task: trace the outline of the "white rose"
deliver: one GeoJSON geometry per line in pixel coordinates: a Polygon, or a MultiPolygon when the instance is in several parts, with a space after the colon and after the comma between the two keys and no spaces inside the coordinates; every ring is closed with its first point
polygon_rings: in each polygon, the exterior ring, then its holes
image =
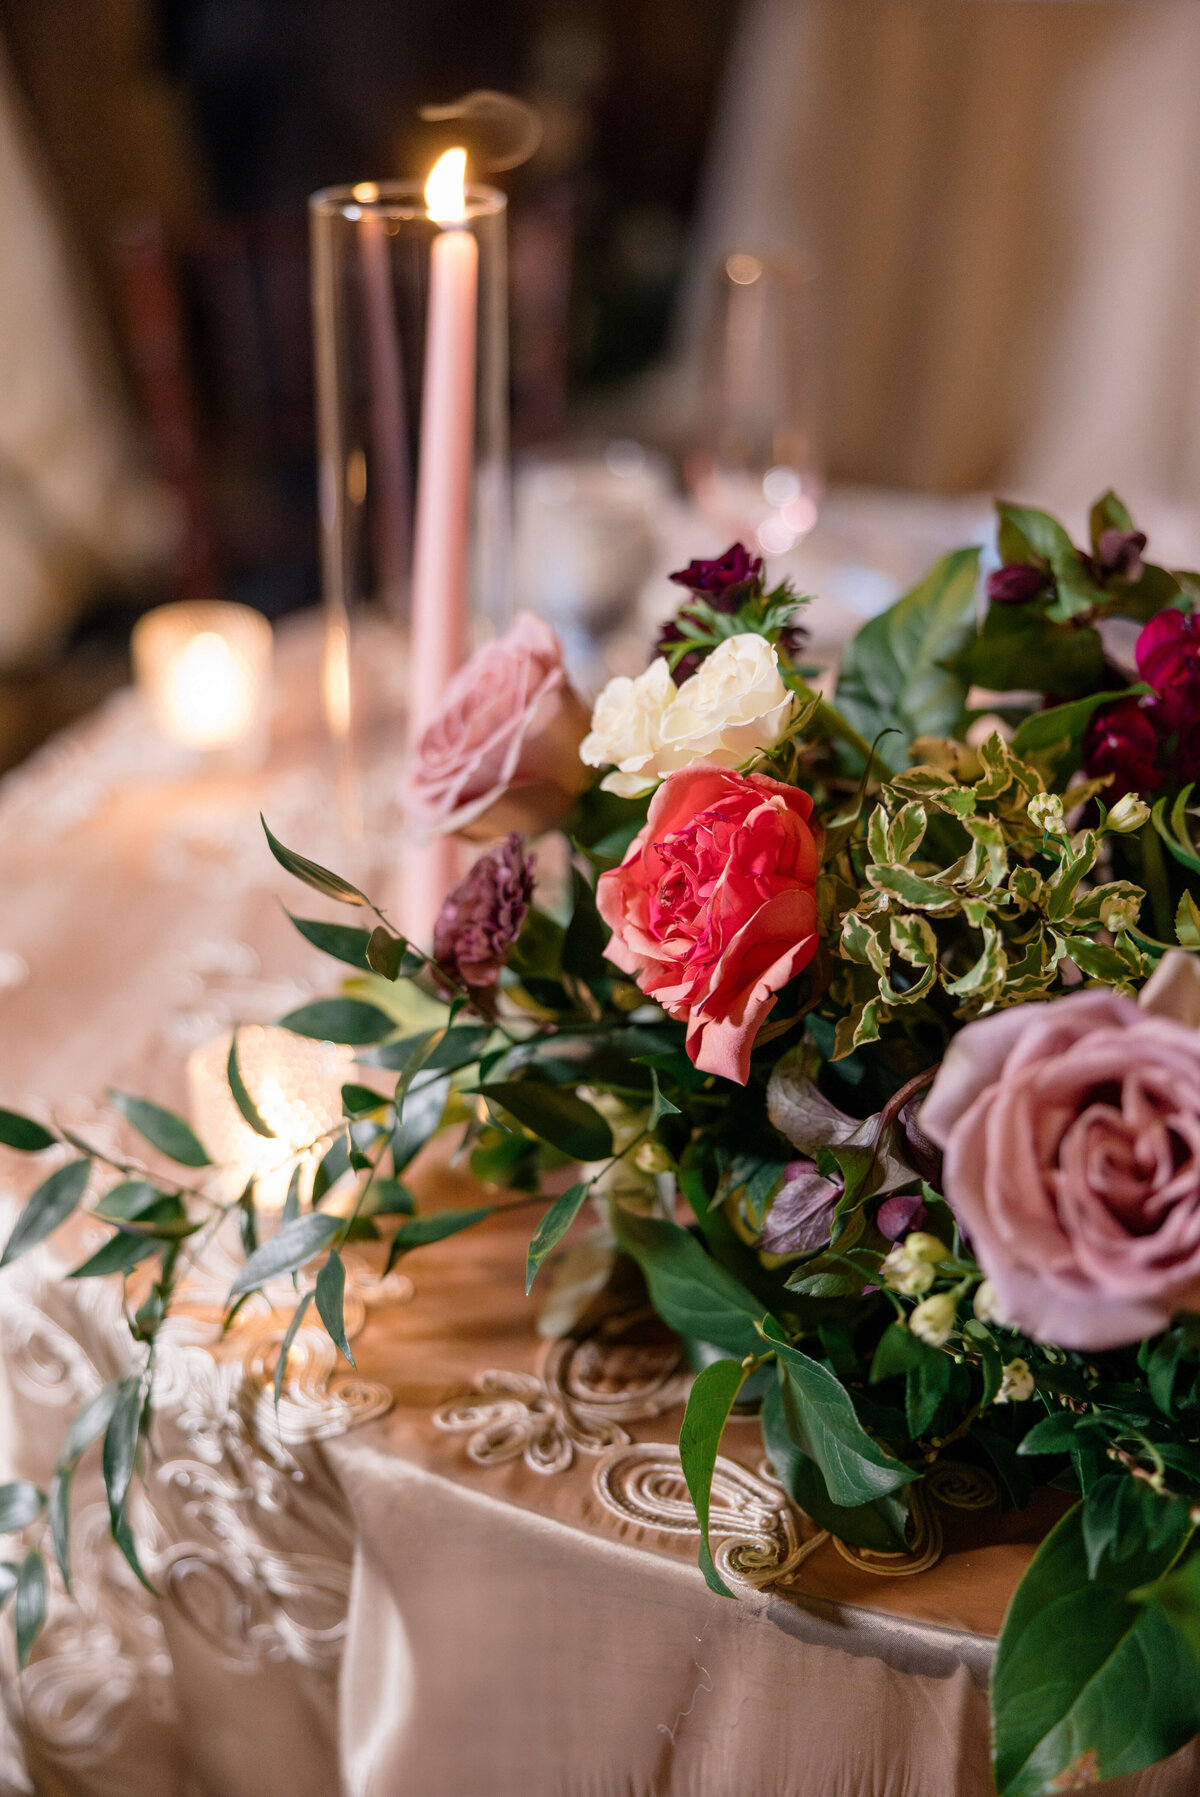
{"type": "Polygon", "coordinates": [[[662,745],[662,720],[676,693],[667,661],[659,657],[636,680],[622,675],[609,681],[595,702],[590,729],[579,750],[582,762],[593,767],[612,766],[617,770],[602,782],[603,789],[631,798],[653,786],[659,778],[655,759],[662,745]]]}
{"type": "Polygon", "coordinates": [[[645,791],[669,774],[701,762],[725,768],[740,768],[784,740],[793,708],[773,647],[761,635],[746,633],[725,640],[677,690],[673,686],[666,661],[660,658],[638,679],[619,678],[609,682],[596,703],[591,732],[581,747],[582,760],[593,766],[613,765],[616,771],[601,782],[604,789],[627,797],[645,791]]]}

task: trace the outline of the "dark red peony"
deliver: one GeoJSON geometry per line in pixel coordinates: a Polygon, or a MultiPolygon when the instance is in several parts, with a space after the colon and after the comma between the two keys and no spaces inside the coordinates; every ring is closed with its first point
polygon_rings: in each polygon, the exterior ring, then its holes
{"type": "Polygon", "coordinates": [[[1099,708],[1093,715],[1084,734],[1082,745],[1084,765],[1090,778],[1099,778],[1110,774],[1114,777],[1103,795],[1109,805],[1130,792],[1144,794],[1154,791],[1162,784],[1163,774],[1156,764],[1158,737],[1152,720],[1139,700],[1130,697],[1099,708]]]}
{"type": "Polygon", "coordinates": [[[1136,648],[1137,667],[1141,679],[1154,689],[1155,697],[1152,708],[1156,723],[1167,733],[1200,719],[1200,617],[1166,608],[1151,618],[1140,633],[1136,648]]]}

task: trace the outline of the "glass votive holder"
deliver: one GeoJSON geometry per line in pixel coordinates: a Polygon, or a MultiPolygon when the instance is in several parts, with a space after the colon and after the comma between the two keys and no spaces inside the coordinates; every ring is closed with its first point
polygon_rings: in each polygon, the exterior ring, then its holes
{"type": "Polygon", "coordinates": [[[245,769],[261,765],[269,745],[273,637],[269,620],[248,606],[216,600],[166,604],[144,615],[134,627],[131,644],[136,682],[158,735],[193,763],[245,769]]]}
{"type": "Polygon", "coordinates": [[[274,1026],[248,1025],[238,1029],[238,1067],[250,1098],[272,1136],[259,1135],[244,1118],[230,1091],[226,1070],[233,1032],[225,1032],[194,1050],[186,1063],[191,1121],[213,1161],[222,1168],[228,1197],[235,1197],[253,1177],[257,1209],[277,1212],[284,1204],[293,1170],[299,1160],[302,1180],[310,1180],[342,1118],[341,1087],[352,1075],[354,1056],[350,1047],[304,1038],[274,1026]]]}

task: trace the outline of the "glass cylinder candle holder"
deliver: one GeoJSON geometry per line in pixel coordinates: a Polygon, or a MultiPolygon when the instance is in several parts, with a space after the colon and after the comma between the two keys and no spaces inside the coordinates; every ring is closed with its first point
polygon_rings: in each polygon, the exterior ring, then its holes
{"type": "Polygon", "coordinates": [[[272,1135],[263,1137],[245,1120],[230,1091],[226,1069],[233,1033],[227,1032],[198,1047],[187,1060],[190,1117],[212,1160],[220,1166],[227,1195],[235,1198],[253,1177],[256,1207],[269,1213],[283,1208],[294,1166],[299,1162],[303,1179],[309,1180],[329,1145],[330,1134],[342,1123],[341,1087],[355,1069],[353,1051],[347,1047],[304,1038],[274,1026],[245,1025],[238,1032],[238,1067],[251,1100],[272,1135]]]}
{"type": "Polygon", "coordinates": [[[133,629],[131,646],[136,681],[157,734],[173,748],[181,763],[252,769],[264,760],[269,743],[273,637],[268,619],[247,606],[220,601],[194,601],[161,606],[141,617],[133,629]]]}
{"type": "Polygon", "coordinates": [[[323,577],[326,608],[324,707],[342,767],[344,817],[356,812],[353,733],[374,723],[394,726],[402,694],[380,692],[367,622],[372,612],[390,619],[410,636],[423,672],[408,690],[436,704],[449,668],[479,641],[507,626],[511,612],[505,196],[491,187],[460,183],[457,198],[443,211],[430,183],[370,182],[318,192],[310,201],[323,577]]]}

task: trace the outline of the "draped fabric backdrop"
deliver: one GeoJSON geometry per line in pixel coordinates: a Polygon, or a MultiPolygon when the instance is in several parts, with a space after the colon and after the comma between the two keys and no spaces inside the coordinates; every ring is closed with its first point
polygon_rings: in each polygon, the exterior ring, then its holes
{"type": "Polygon", "coordinates": [[[713,267],[732,249],[786,256],[821,267],[829,358],[828,453],[834,477],[960,491],[1007,485],[1053,506],[1079,507],[1110,482],[1136,500],[1191,504],[1200,476],[1200,231],[1200,110],[1194,100],[1200,60],[1200,6],[1187,0],[748,0],[730,61],[681,322],[684,359],[695,369],[713,267]]]}

